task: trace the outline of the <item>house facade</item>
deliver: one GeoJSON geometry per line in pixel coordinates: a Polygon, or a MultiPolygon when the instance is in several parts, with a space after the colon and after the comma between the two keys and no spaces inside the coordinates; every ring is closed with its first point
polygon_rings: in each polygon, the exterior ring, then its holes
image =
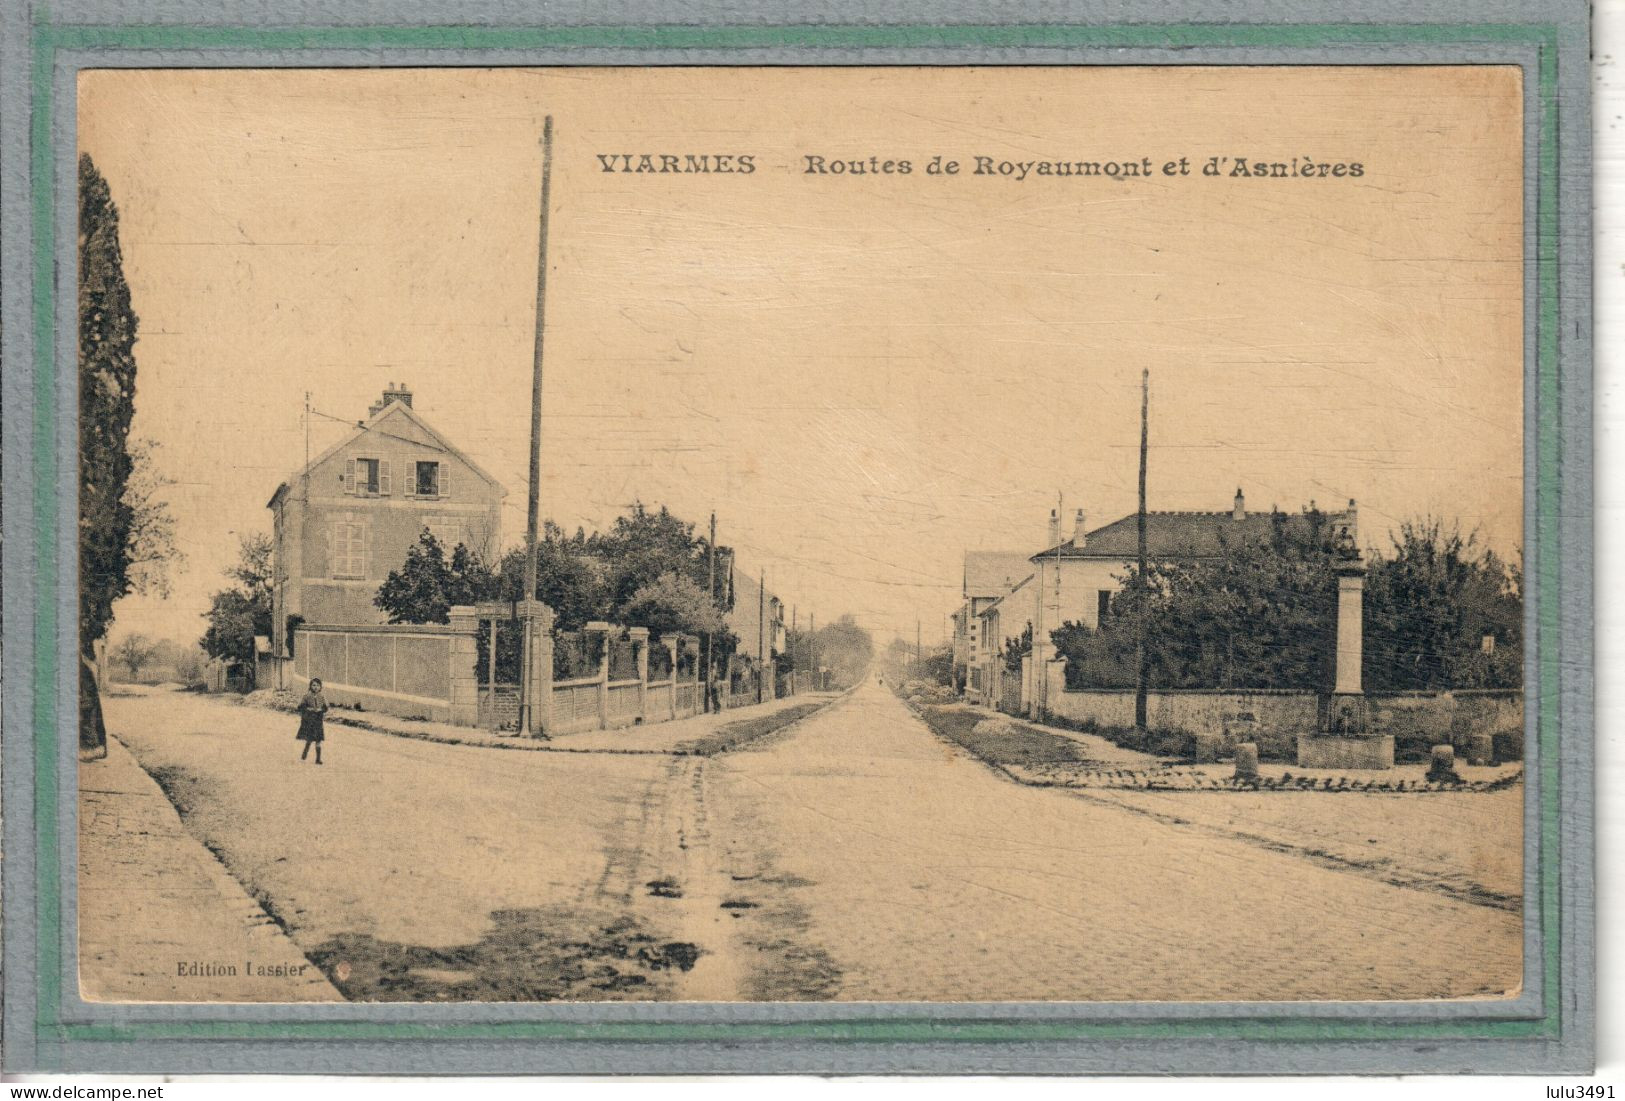
{"type": "Polygon", "coordinates": [[[962,587],[964,602],[954,615],[953,657],[955,686],[969,694],[982,690],[973,683],[989,656],[1002,650],[1003,641],[1001,637],[987,635],[981,615],[989,606],[1003,598],[1033,572],[1027,555],[1021,552],[997,551],[977,551],[965,553],[962,587]]]}
{"type": "Polygon", "coordinates": [[[971,702],[991,707],[997,707],[1006,694],[1005,681],[1012,675],[1007,671],[1004,649],[1007,641],[1018,640],[1031,623],[1031,590],[1036,582],[1035,575],[1030,574],[1002,596],[987,603],[977,615],[978,625],[975,635],[980,641],[966,683],[966,696],[971,702]]]}
{"type": "Polygon", "coordinates": [[[485,556],[494,557],[500,546],[500,520],[505,488],[424,420],[412,405],[413,393],[391,383],[352,433],[279,485],[267,505],[273,515],[273,632],[270,651],[279,658],[290,656],[291,622],[333,625],[373,625],[388,619],[372,602],[387,574],[399,568],[426,528],[449,550],[460,543],[485,556]]]}
{"type": "Polygon", "coordinates": [[[740,658],[747,659],[754,668],[764,657],[770,665],[774,655],[784,651],[787,639],[784,602],[776,595],[765,588],[762,579],[733,568],[730,572],[734,606],[726,613],[727,628],[739,639],[734,653],[740,658]]]}

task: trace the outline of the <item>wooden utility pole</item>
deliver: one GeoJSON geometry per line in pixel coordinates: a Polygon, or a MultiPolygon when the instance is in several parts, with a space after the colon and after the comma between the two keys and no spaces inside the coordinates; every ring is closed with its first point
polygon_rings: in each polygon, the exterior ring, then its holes
{"type": "Polygon", "coordinates": [[[1137,582],[1139,589],[1137,621],[1136,660],[1135,723],[1137,729],[1144,730],[1148,725],[1147,684],[1147,659],[1145,634],[1148,591],[1146,581],[1147,563],[1147,491],[1149,372],[1146,368],[1142,373],[1142,397],[1138,489],[1137,534],[1138,567],[1137,582]]]}
{"type": "Polygon", "coordinates": [[[822,690],[824,686],[819,672],[816,633],[816,614],[810,612],[809,639],[811,650],[811,667],[813,674],[813,683],[818,690],[822,690]]]}
{"type": "MultiPolygon", "coordinates": [[[[537,547],[539,523],[540,457],[543,380],[543,362],[547,251],[552,145],[552,118],[545,116],[541,142],[542,154],[537,273],[534,328],[526,553],[523,600],[527,603],[536,599],[537,579],[537,547]]],[[[521,621],[523,644],[520,677],[519,730],[522,735],[531,733],[534,708],[532,671],[533,655],[533,622],[527,614],[521,621]]]]}
{"type": "MultiPolygon", "coordinates": [[[[714,609],[717,603],[716,596],[716,515],[713,509],[710,515],[708,551],[708,595],[714,609]]],[[[704,697],[703,710],[712,711],[713,671],[714,661],[712,649],[713,632],[707,631],[705,635],[704,676],[704,697]]]]}
{"type": "Polygon", "coordinates": [[[766,675],[767,651],[767,633],[768,627],[765,611],[765,568],[759,581],[759,656],[757,677],[758,689],[758,703],[765,702],[764,682],[766,675]]]}
{"type": "MultiPolygon", "coordinates": [[[[1055,628],[1059,629],[1063,624],[1062,611],[1061,537],[1064,512],[1064,496],[1061,490],[1057,490],[1057,505],[1055,510],[1053,564],[1055,573],[1054,586],[1056,605],[1055,628]]],[[[1041,717],[1048,718],[1048,669],[1037,669],[1040,686],[1038,694],[1041,717]]],[[[1044,594],[1040,591],[1041,602],[1044,594]]]]}

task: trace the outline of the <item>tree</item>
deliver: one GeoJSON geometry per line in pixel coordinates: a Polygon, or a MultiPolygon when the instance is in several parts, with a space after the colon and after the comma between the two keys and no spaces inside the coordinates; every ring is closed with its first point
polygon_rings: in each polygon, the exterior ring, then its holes
{"type": "Polygon", "coordinates": [[[184,569],[185,556],[175,541],[176,523],[163,493],[176,482],[161,471],[157,461],[158,442],[143,438],[130,442],[132,469],[123,497],[131,512],[131,527],[128,540],[128,570],[132,591],[168,598],[170,591],[170,571],[184,569]]]}
{"type": "Polygon", "coordinates": [[[1025,623],[1022,633],[1018,636],[1005,639],[1003,656],[1007,672],[1019,674],[1021,670],[1023,661],[1032,652],[1033,630],[1032,622],[1030,620],[1025,623]]]}
{"type": "Polygon", "coordinates": [[[617,518],[610,531],[587,537],[585,552],[605,562],[605,586],[610,618],[630,623],[629,606],[638,591],[669,573],[674,573],[695,583],[703,594],[707,578],[706,541],[693,535],[694,525],[682,521],[663,506],[654,512],[640,502],[635,502],[626,514],[617,518]]]}
{"type": "Polygon", "coordinates": [[[453,548],[449,560],[439,540],[425,528],[416,544],[409,549],[402,567],[388,575],[374,598],[375,605],[388,614],[390,623],[449,623],[449,608],[495,598],[498,583],[491,571],[462,543],[453,548]]]}
{"type": "Polygon", "coordinates": [[[173,665],[175,677],[181,683],[189,687],[201,683],[204,675],[204,655],[194,647],[188,647],[178,654],[173,665]]]}
{"type": "Polygon", "coordinates": [[[1330,685],[1335,654],[1336,577],[1329,519],[1316,509],[1298,515],[1273,514],[1267,537],[1232,542],[1221,537],[1220,553],[1212,558],[1150,562],[1144,577],[1130,564],[1109,604],[1107,619],[1095,629],[1071,622],[1052,632],[1052,642],[1068,663],[1068,683],[1077,686],[1125,687],[1134,683],[1135,647],[1143,622],[1149,685],[1166,688],[1273,688],[1317,690],[1330,685]]]}
{"type": "Polygon", "coordinates": [[[158,655],[158,647],[143,634],[132,633],[124,636],[112,649],[111,658],[127,668],[131,682],[138,680],[142,670],[152,664],[158,655]]]}
{"type": "Polygon", "coordinates": [[[136,380],[135,346],[138,324],[122,268],[117,209],[105,180],[88,155],[81,155],[78,167],[79,203],[79,266],[78,313],[80,459],[79,498],[80,598],[79,638],[82,657],[80,749],[95,750],[105,747],[105,737],[93,672],[94,643],[104,638],[113,618],[113,604],[130,590],[130,543],[135,514],[126,492],[133,465],[128,443],[136,380]]]}
{"type": "MultiPolygon", "coordinates": [[[[569,538],[552,522],[547,522],[537,546],[537,585],[532,597],[546,603],[554,612],[558,630],[575,631],[589,621],[609,618],[600,574],[587,552],[587,538],[580,532],[569,538]]],[[[525,570],[525,551],[521,548],[504,555],[498,567],[498,600],[517,600],[523,595],[525,570]]]]}
{"type": "Polygon", "coordinates": [[[706,633],[720,634],[726,630],[724,617],[713,601],[708,599],[703,586],[680,574],[668,571],[637,589],[629,598],[624,609],[624,621],[648,628],[654,638],[679,633],[694,635],[706,633]]]}
{"type": "Polygon", "coordinates": [[[870,632],[857,624],[852,616],[844,615],[811,635],[804,660],[808,668],[824,668],[830,671],[831,687],[845,687],[855,683],[866,673],[874,659],[874,644],[870,632]]]}
{"type": "Polygon", "coordinates": [[[1368,690],[1431,690],[1461,688],[1515,688],[1522,684],[1523,616],[1522,571],[1479,545],[1474,534],[1465,536],[1432,517],[1405,522],[1393,536],[1391,552],[1373,565],[1367,578],[1363,675],[1368,690]]]}
{"type": "MultiPolygon", "coordinates": [[[[1334,681],[1337,620],[1337,561],[1329,518],[1312,510],[1296,516],[1275,515],[1268,538],[1223,545],[1219,555],[1211,559],[1151,563],[1144,579],[1130,566],[1098,629],[1070,622],[1052,632],[1052,640],[1067,663],[1068,684],[1077,687],[1128,687],[1134,683],[1134,644],[1143,618],[1152,686],[1178,688],[1272,688],[1329,691],[1334,681]]],[[[1389,552],[1369,554],[1365,593],[1363,685],[1368,690],[1429,690],[1518,686],[1522,670],[1521,571],[1432,519],[1402,523],[1389,552]]]]}
{"type": "Polygon", "coordinates": [[[254,657],[254,636],[270,636],[272,616],[272,541],[267,535],[257,533],[241,537],[238,562],[225,571],[227,577],[238,583],[232,588],[216,592],[211,599],[211,606],[206,615],[209,625],[199,644],[208,655],[228,661],[251,663],[254,657]]]}

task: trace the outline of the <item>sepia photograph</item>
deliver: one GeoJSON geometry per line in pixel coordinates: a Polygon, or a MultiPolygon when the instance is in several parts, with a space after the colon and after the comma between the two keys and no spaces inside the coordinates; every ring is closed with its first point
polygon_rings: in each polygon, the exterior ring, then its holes
{"type": "Polygon", "coordinates": [[[80,998],[107,1003],[569,1002],[1507,1002],[1525,990],[1526,72],[1512,64],[1335,65],[86,69],[77,75],[80,621],[76,955],[80,998]]]}

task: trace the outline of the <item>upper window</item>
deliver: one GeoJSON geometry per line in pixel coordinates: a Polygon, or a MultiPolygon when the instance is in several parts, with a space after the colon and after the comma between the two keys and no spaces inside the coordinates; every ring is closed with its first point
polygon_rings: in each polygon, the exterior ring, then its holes
{"type": "Polygon", "coordinates": [[[441,484],[440,463],[433,461],[420,461],[415,464],[415,495],[421,497],[439,497],[441,493],[441,484]]]}
{"type": "Polygon", "coordinates": [[[345,474],[345,493],[362,496],[388,496],[391,492],[390,462],[375,458],[356,458],[348,461],[345,474]]]}

